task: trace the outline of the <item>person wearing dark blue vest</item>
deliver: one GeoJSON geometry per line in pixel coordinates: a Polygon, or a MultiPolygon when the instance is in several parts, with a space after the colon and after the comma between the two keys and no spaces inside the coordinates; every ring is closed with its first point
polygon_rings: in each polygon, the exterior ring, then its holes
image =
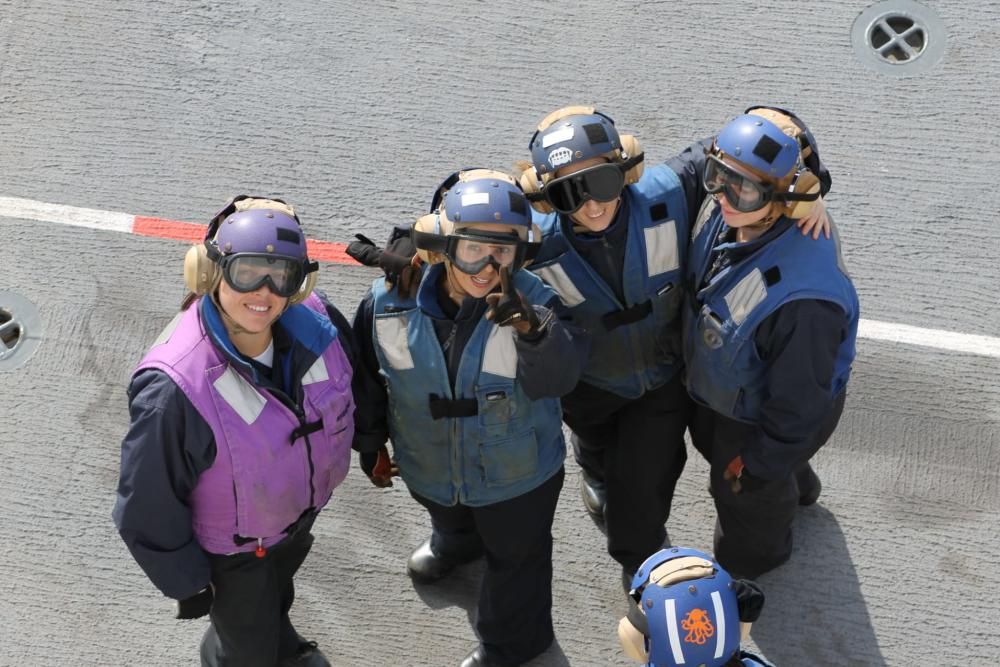
{"type": "Polygon", "coordinates": [[[814,503],[820,492],[819,480],[807,462],[833,433],[841,414],[855,349],[859,312],[857,293],[843,265],[836,229],[831,239],[809,240],[795,230],[795,220],[804,217],[828,182],[807,166],[819,164],[815,141],[794,115],[773,110],[753,110],[726,124],[715,140],[704,168],[704,186],[714,197],[695,229],[686,273],[685,356],[688,391],[699,406],[692,431],[695,445],[711,464],[711,486],[718,515],[714,552],[720,564],[740,576],[753,578],[786,562],[792,551],[792,522],[797,505],[814,503]]]}
{"type": "Polygon", "coordinates": [[[755,583],[733,577],[709,555],[690,548],[672,547],[657,552],[641,565],[631,583],[629,612],[619,623],[618,634],[625,655],[647,667],[677,667],[681,665],[698,665],[702,667],[773,667],[760,657],[742,648],[741,644],[749,638],[751,626],[759,617],[764,605],[764,594],[755,583]]]}
{"type": "Polygon", "coordinates": [[[128,391],[131,424],[121,446],[121,469],[113,517],[122,539],[153,584],[176,603],[176,618],[195,619],[209,614],[210,622],[201,646],[201,665],[217,667],[329,666],[316,644],[300,637],[288,618],[294,598],[293,577],[311,549],[313,521],[347,473],[353,430],[352,362],[354,352],[349,324],[333,306],[312,290],[318,266],[307,255],[306,240],[293,209],[279,200],[242,196],[233,200],[210,222],[204,243],[190,249],[185,261],[185,282],[191,291],[179,312],[135,369],[128,391]]]}
{"type": "Polygon", "coordinates": [[[520,182],[536,210],[536,219],[543,232],[543,246],[531,269],[554,289],[576,322],[592,333],[592,347],[579,384],[563,399],[564,419],[571,430],[575,457],[581,468],[581,489],[587,510],[605,521],[609,553],[622,565],[624,586],[640,563],[663,546],[674,488],[687,460],[683,436],[692,407],[681,380],[681,283],[692,213],[683,184],[675,169],[665,164],[643,170],[643,153],[635,137],[619,133],[611,119],[589,107],[565,107],[544,118],[530,143],[532,164],[523,163],[520,182]]]}
{"type": "Polygon", "coordinates": [[[552,643],[552,522],[562,482],[565,452],[559,398],[577,384],[588,339],[570,320],[560,317],[558,296],[536,276],[520,268],[537,252],[539,231],[532,225],[528,203],[512,178],[499,172],[478,169],[454,173],[435,194],[432,214],[420,218],[412,229],[413,242],[426,265],[414,295],[387,288],[385,278],[377,279],[359,307],[354,324],[362,355],[355,383],[359,406],[354,446],[360,453],[361,467],[377,486],[387,486],[394,471],[382,446],[390,439],[394,462],[411,495],[429,511],[433,534],[410,557],[406,569],[415,582],[428,583],[446,576],[455,566],[486,555],[476,626],[481,644],[461,663],[463,667],[520,665],[541,653],[552,643]]]}

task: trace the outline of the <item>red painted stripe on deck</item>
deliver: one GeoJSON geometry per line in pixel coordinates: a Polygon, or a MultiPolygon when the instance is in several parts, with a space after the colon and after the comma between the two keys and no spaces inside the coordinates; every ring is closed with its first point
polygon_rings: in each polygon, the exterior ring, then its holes
{"type": "Polygon", "coordinates": [[[196,243],[202,240],[205,234],[205,225],[194,223],[175,221],[151,217],[135,216],[132,233],[145,236],[178,240],[196,243]]]}
{"type": "MultiPolygon", "coordinates": [[[[132,233],[143,236],[176,240],[196,243],[204,239],[205,225],[194,223],[142,216],[135,216],[132,233]]],[[[346,244],[312,239],[307,239],[309,258],[319,261],[341,264],[358,264],[345,253],[346,244]]]]}

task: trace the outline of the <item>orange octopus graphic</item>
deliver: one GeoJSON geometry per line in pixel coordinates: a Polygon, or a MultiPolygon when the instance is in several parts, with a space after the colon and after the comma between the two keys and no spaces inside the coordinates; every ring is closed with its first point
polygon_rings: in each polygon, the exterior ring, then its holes
{"type": "Polygon", "coordinates": [[[705,644],[708,639],[714,635],[715,629],[706,610],[696,608],[691,611],[681,623],[681,627],[688,632],[683,641],[700,645],[705,644]]]}

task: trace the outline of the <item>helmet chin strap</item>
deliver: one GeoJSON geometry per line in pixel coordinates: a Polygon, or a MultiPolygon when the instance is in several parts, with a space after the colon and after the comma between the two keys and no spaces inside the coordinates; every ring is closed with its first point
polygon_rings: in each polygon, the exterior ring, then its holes
{"type": "Polygon", "coordinates": [[[454,271],[459,270],[454,267],[451,261],[446,259],[445,262],[446,269],[445,274],[449,297],[458,304],[461,305],[462,301],[468,296],[462,288],[458,285],[453,276],[454,271]]]}

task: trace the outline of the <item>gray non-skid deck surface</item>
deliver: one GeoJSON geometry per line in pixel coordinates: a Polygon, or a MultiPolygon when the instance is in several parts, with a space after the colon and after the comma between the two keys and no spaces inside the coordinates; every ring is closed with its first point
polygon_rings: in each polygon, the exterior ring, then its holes
{"type": "MultiPolygon", "coordinates": [[[[784,103],[798,111],[813,127],[836,184],[830,198],[867,319],[997,336],[998,182],[997,2],[931,3],[946,24],[949,43],[942,63],[924,75],[899,80],[864,68],[850,51],[850,25],[868,2],[497,2],[71,2],[0,0],[0,195],[186,220],[203,220],[231,193],[278,192],[298,204],[311,237],[347,241],[355,230],[383,239],[390,224],[408,222],[423,211],[433,186],[454,167],[479,164],[504,168],[523,156],[534,122],[567,103],[594,103],[643,140],[649,162],[662,160],[756,101],[784,103]]],[[[120,440],[127,422],[124,388],[130,368],[177,308],[183,244],[0,217],[0,288],[14,289],[40,306],[46,339],[29,365],[0,377],[0,457],[0,665],[191,665],[204,622],[178,623],[129,557],[110,521],[120,440]]],[[[758,646],[780,665],[988,665],[1000,658],[997,549],[1000,512],[1000,360],[862,339],[842,427],[816,460],[826,488],[820,504],[799,513],[793,562],[762,580],[769,602],[754,634],[758,646]]],[[[316,526],[317,546],[298,579],[294,622],[339,665],[454,665],[471,647],[478,566],[466,567],[440,586],[414,587],[404,573],[405,557],[428,532],[427,518],[401,486],[381,493],[354,470],[316,526]]],[[[559,643],[534,665],[623,665],[613,630],[625,609],[616,569],[578,499],[573,463],[556,519],[554,615],[559,643]]],[[[675,543],[710,548],[713,512],[705,487],[705,465],[692,454],[668,527],[675,543]]],[[[359,267],[325,265],[320,284],[349,315],[374,274],[359,267]]]]}

